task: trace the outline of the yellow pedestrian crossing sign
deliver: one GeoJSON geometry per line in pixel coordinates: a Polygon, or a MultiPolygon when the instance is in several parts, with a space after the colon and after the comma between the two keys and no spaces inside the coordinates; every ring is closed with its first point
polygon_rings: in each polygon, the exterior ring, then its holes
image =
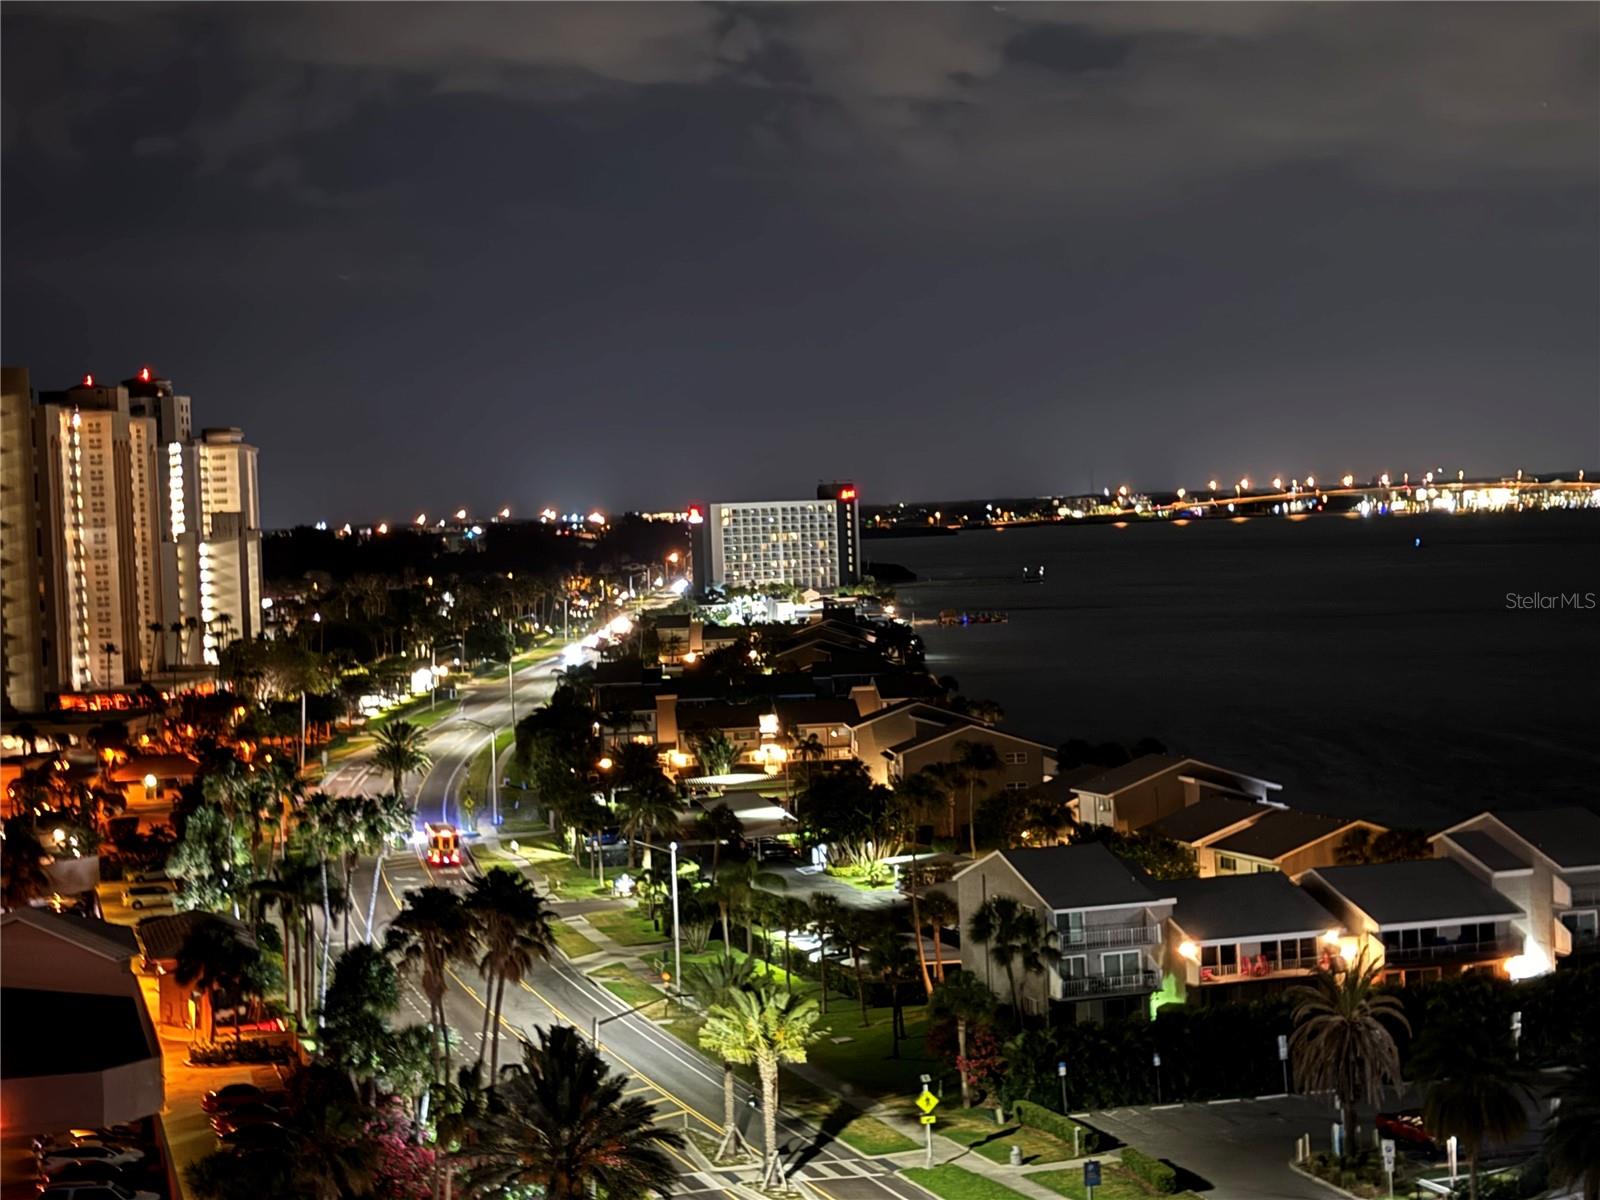
{"type": "Polygon", "coordinates": [[[916,1099],[916,1104],[923,1114],[930,1114],[940,1103],[939,1099],[930,1091],[925,1088],[916,1099]]]}

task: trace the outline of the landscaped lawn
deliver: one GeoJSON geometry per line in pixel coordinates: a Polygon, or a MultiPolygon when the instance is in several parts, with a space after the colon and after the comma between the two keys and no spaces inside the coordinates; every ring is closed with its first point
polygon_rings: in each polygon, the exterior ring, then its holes
{"type": "Polygon", "coordinates": [[[598,952],[603,948],[587,936],[559,920],[552,920],[550,924],[551,931],[559,949],[570,958],[577,958],[598,952]]]}
{"type": "Polygon", "coordinates": [[[899,1133],[881,1120],[858,1112],[837,1096],[824,1092],[790,1071],[780,1069],[780,1100],[782,1107],[815,1124],[829,1128],[839,1139],[860,1153],[871,1155],[898,1153],[917,1149],[917,1143],[899,1133]],[[834,1123],[840,1118],[834,1114],[848,1117],[843,1126],[835,1130],[834,1123]]]}
{"type": "Polygon", "coordinates": [[[901,1173],[946,1200],[1024,1200],[1020,1193],[988,1178],[949,1164],[945,1164],[930,1168],[907,1168],[901,1173]]]}
{"type": "Polygon", "coordinates": [[[658,1019],[667,1016],[672,1003],[659,989],[641,980],[627,967],[619,963],[614,963],[589,973],[590,977],[615,995],[631,1008],[646,1005],[650,1007],[640,1008],[640,1015],[650,1019],[658,1019]]]}
{"type": "Polygon", "coordinates": [[[941,1107],[936,1114],[939,1118],[934,1131],[972,1149],[987,1159],[1000,1164],[1008,1163],[1011,1145],[1021,1148],[1025,1165],[1067,1161],[1073,1157],[1073,1146],[1047,1133],[1023,1126],[1013,1121],[1001,1126],[996,1125],[991,1109],[946,1109],[941,1107]]]}
{"type": "Polygon", "coordinates": [[[626,946],[638,946],[658,944],[669,940],[667,935],[656,929],[644,910],[635,908],[617,911],[589,913],[588,919],[594,927],[620,944],[626,946]]]}
{"type": "Polygon", "coordinates": [[[602,888],[598,880],[590,874],[587,868],[578,866],[565,851],[555,846],[549,837],[545,836],[533,841],[521,843],[514,853],[517,859],[528,865],[545,880],[558,899],[605,897],[610,895],[610,881],[602,888]]]}
{"type": "MultiPolygon", "coordinates": [[[[1112,1161],[1102,1161],[1101,1183],[1095,1190],[1095,1200],[1150,1200],[1160,1194],[1112,1161]]],[[[1078,1166],[1070,1169],[1032,1173],[1027,1176],[1029,1180],[1056,1192],[1070,1200],[1086,1200],[1082,1167],[1078,1166]]],[[[1185,1191],[1177,1194],[1177,1200],[1198,1200],[1194,1192],[1185,1191]]]]}

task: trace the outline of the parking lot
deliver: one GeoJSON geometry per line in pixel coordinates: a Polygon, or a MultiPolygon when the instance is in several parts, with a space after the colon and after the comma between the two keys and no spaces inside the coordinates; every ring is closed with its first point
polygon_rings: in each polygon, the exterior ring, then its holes
{"type": "Polygon", "coordinates": [[[1327,1149],[1334,1115],[1326,1098],[1284,1096],[1259,1099],[1089,1111],[1074,1116],[1147,1154],[1163,1159],[1200,1177],[1205,1182],[1190,1184],[1216,1200],[1327,1200],[1329,1190],[1289,1169],[1297,1137],[1310,1132],[1314,1149],[1327,1149]]]}

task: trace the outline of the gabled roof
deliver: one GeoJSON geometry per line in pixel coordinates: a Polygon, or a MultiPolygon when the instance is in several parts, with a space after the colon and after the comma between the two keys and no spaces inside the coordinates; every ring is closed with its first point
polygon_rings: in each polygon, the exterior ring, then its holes
{"type": "Polygon", "coordinates": [[[141,920],[136,927],[137,940],[143,948],[144,957],[153,961],[176,959],[181,947],[191,931],[202,924],[219,922],[232,929],[237,939],[254,947],[254,937],[243,923],[227,915],[197,910],[192,910],[169,915],[150,917],[141,920]]]}
{"type": "Polygon", "coordinates": [[[1462,851],[1494,873],[1530,870],[1530,865],[1527,860],[1521,857],[1482,830],[1462,830],[1455,832],[1436,835],[1453,843],[1462,851]]]}
{"type": "Polygon", "coordinates": [[[139,946],[131,929],[100,920],[59,913],[36,907],[25,907],[12,910],[0,917],[0,929],[13,924],[23,924],[114,962],[126,962],[139,953],[139,946]]]}
{"type": "Polygon", "coordinates": [[[1288,809],[1273,809],[1253,823],[1212,843],[1211,848],[1219,853],[1237,854],[1265,860],[1275,860],[1355,826],[1370,824],[1365,822],[1329,817],[1288,809]]]}
{"type": "Polygon", "coordinates": [[[1276,808],[1227,796],[1209,795],[1150,824],[1144,831],[1192,845],[1233,830],[1240,825],[1258,820],[1276,808]]]}
{"type": "Polygon", "coordinates": [[[1215,775],[1247,780],[1274,791],[1282,789],[1280,784],[1191,758],[1169,754],[1153,754],[1142,756],[1126,764],[1109,769],[1078,787],[1077,791],[1088,794],[1111,796],[1161,774],[1180,768],[1194,772],[1208,772],[1215,775]]]}
{"type": "Polygon", "coordinates": [[[890,747],[889,752],[898,755],[953,737],[969,736],[977,730],[982,730],[994,736],[1054,753],[1056,748],[977,721],[971,722],[953,727],[929,729],[920,732],[912,737],[890,747]]]}
{"type": "Polygon", "coordinates": [[[1161,885],[1177,900],[1171,919],[1191,941],[1201,942],[1296,936],[1312,937],[1339,926],[1340,922],[1318,902],[1277,870],[1247,875],[1169,881],[1161,885]]]}
{"type": "Polygon", "coordinates": [[[892,716],[911,714],[917,719],[938,722],[972,724],[980,723],[975,719],[921,699],[912,698],[899,701],[857,718],[852,723],[853,727],[864,727],[892,716]]]}
{"type": "MultiPolygon", "coordinates": [[[[1068,845],[1033,849],[1000,850],[991,853],[1002,857],[1049,908],[1058,911],[1134,906],[1162,903],[1171,893],[1152,891],[1152,886],[1099,842],[1083,842],[1068,845]]],[[[957,878],[988,860],[992,855],[979,860],[953,876],[957,878]]],[[[1153,885],[1165,889],[1164,883],[1153,885]]]]}
{"type": "Polygon", "coordinates": [[[1399,926],[1439,921],[1509,919],[1521,915],[1521,908],[1476,878],[1458,863],[1448,859],[1422,860],[1311,869],[1303,878],[1315,877],[1382,926],[1399,926]]]}
{"type": "Polygon", "coordinates": [[[1525,811],[1494,811],[1491,816],[1564,870],[1600,867],[1600,816],[1587,809],[1575,805],[1525,811]]]}

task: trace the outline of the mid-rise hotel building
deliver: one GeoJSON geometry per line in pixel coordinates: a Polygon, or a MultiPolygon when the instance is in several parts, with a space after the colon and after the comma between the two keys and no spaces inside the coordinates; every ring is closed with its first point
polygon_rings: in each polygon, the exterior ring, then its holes
{"type": "Polygon", "coordinates": [[[819,484],[815,499],[708,503],[689,506],[693,559],[693,572],[697,590],[782,583],[824,592],[859,582],[862,576],[857,491],[852,483],[819,484]]]}

